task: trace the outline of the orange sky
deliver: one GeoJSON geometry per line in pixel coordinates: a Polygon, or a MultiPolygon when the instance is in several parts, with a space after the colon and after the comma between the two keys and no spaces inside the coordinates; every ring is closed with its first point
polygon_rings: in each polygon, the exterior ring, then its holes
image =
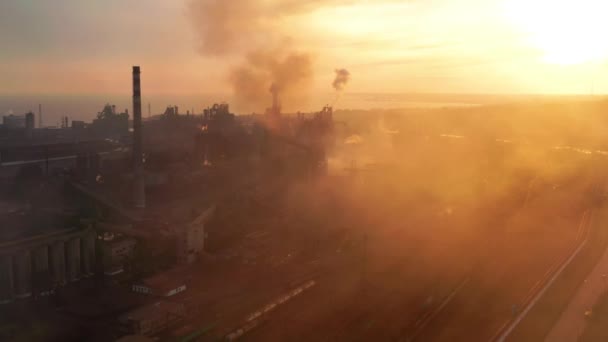
{"type": "MultiPolygon", "coordinates": [[[[280,17],[274,17],[265,24],[289,37],[292,46],[313,53],[315,73],[313,91],[330,91],[334,68],[343,67],[350,70],[353,78],[346,91],[355,92],[550,93],[599,93],[608,91],[608,38],[608,22],[602,18],[608,11],[608,4],[601,0],[562,1],[558,0],[304,0],[260,0],[260,3],[276,2],[300,8],[280,17]]],[[[96,3],[74,0],[39,1],[31,0],[5,0],[0,3],[0,93],[122,93],[130,90],[130,65],[142,65],[146,90],[151,93],[220,93],[229,91],[225,78],[225,70],[242,57],[237,53],[219,58],[201,56],[197,51],[197,40],[187,10],[186,1],[150,0],[110,0],[96,3]]]]}

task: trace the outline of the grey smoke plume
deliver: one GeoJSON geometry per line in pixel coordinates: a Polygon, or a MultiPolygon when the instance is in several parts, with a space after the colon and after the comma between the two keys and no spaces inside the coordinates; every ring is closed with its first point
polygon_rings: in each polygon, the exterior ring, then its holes
{"type": "Polygon", "coordinates": [[[270,103],[269,89],[271,85],[276,86],[279,92],[283,102],[297,101],[301,92],[305,92],[313,75],[312,60],[308,54],[291,51],[285,52],[274,50],[270,51],[259,50],[250,52],[244,62],[232,68],[229,79],[238,104],[253,106],[257,108],[270,103]]]}
{"type": "Polygon", "coordinates": [[[300,13],[307,10],[314,4],[320,5],[320,1],[283,1],[253,0],[189,0],[189,11],[195,31],[199,39],[199,51],[205,56],[211,57],[244,56],[244,60],[231,68],[227,76],[239,105],[261,109],[261,105],[270,103],[269,87],[273,84],[278,85],[283,102],[288,102],[296,96],[300,97],[305,94],[313,74],[312,59],[309,53],[292,50],[286,42],[287,38],[275,24],[281,17],[300,13]]]}
{"type": "Polygon", "coordinates": [[[348,70],[344,69],[336,69],[335,72],[336,76],[333,83],[333,87],[338,91],[342,91],[349,81],[350,79],[350,73],[348,70]]]}

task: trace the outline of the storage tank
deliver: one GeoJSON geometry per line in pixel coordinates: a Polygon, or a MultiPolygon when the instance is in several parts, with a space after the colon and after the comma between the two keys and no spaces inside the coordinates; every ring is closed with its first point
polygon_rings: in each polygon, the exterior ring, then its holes
{"type": "Polygon", "coordinates": [[[34,293],[38,295],[46,295],[50,293],[51,287],[51,279],[49,265],[49,247],[45,245],[35,249],[33,252],[33,268],[32,281],[34,293]]]}
{"type": "Polygon", "coordinates": [[[14,294],[13,273],[13,261],[11,255],[1,255],[0,258],[0,304],[5,304],[11,302],[13,299],[14,294]]]}
{"type": "Polygon", "coordinates": [[[81,251],[82,269],[83,275],[88,276],[95,274],[95,249],[96,235],[94,232],[90,232],[85,234],[81,240],[81,251]]]}
{"type": "Polygon", "coordinates": [[[65,247],[65,243],[62,241],[55,241],[50,247],[49,256],[50,266],[50,270],[51,282],[54,287],[64,285],[66,282],[65,247]]]}
{"type": "Polygon", "coordinates": [[[18,298],[25,298],[31,296],[32,292],[32,265],[30,251],[21,251],[16,254],[13,259],[14,275],[14,282],[15,296],[18,298]]]}
{"type": "Polygon", "coordinates": [[[66,244],[66,277],[68,282],[78,281],[81,277],[81,262],[80,239],[78,238],[74,238],[69,240],[66,244]]]}

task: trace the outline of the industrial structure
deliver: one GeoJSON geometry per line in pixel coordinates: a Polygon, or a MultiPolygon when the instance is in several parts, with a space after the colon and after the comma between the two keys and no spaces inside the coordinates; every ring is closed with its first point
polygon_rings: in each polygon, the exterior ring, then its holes
{"type": "Polygon", "coordinates": [[[157,297],[170,297],[175,296],[187,290],[188,270],[185,268],[174,268],[174,269],[146,278],[134,283],[132,286],[132,291],[134,292],[157,297]]]}
{"type": "Polygon", "coordinates": [[[133,310],[119,317],[120,321],[127,333],[142,335],[150,335],[161,331],[167,328],[172,324],[183,319],[186,313],[186,309],[184,305],[180,303],[176,303],[168,301],[159,301],[152,304],[139,308],[133,310]]]}
{"type": "Polygon", "coordinates": [[[39,104],[38,107],[38,128],[43,128],[42,110],[42,104],[39,104]]]}
{"type": "Polygon", "coordinates": [[[146,207],[144,172],[143,165],[144,159],[142,147],[142,119],[141,96],[140,66],[134,66],[133,70],[133,148],[134,182],[134,206],[139,209],[142,209],[146,207]]]}
{"type": "MultiPolygon", "coordinates": [[[[217,227],[228,224],[232,210],[251,210],[256,207],[272,207],[268,200],[286,192],[290,183],[298,180],[309,181],[311,175],[322,174],[327,163],[325,151],[333,141],[333,109],[325,106],[319,113],[293,115],[282,113],[280,89],[274,85],[270,87],[272,103],[265,115],[234,115],[228,103],[216,103],[195,114],[195,109],[182,116],[177,106],[169,106],[163,114],[142,120],[141,68],[132,66],[133,105],[131,123],[128,110],[119,112],[114,105],[106,104],[91,123],[72,121],[69,128],[64,117],[62,128],[34,128],[34,113],[24,116],[23,127],[5,134],[0,147],[0,180],[11,182],[23,178],[24,187],[35,197],[46,186],[54,182],[53,192],[67,199],[65,203],[23,204],[17,213],[24,226],[12,223],[6,233],[0,232],[0,303],[9,308],[16,300],[51,295],[61,298],[65,292],[75,296],[76,288],[93,287],[102,292],[107,285],[126,288],[137,303],[118,319],[122,333],[153,335],[188,317],[184,297],[190,295],[192,269],[216,257],[208,249],[219,247],[227,235],[217,227]],[[58,224],[31,219],[35,213],[50,211],[49,206],[55,211],[64,213],[64,219],[58,224]],[[76,281],[95,275],[95,281],[76,281]]],[[[7,210],[0,213],[14,216],[15,212],[7,210]]]]}
{"type": "MultiPolygon", "coordinates": [[[[125,262],[133,256],[138,241],[134,238],[118,234],[106,233],[99,239],[98,245],[101,256],[101,261],[104,275],[109,276],[114,276],[124,272],[125,262]]],[[[104,228],[104,226],[100,225],[100,230],[104,228]]]]}
{"type": "MultiPolygon", "coordinates": [[[[70,229],[46,236],[48,232],[28,237],[24,240],[7,240],[4,244],[7,255],[3,255],[3,300],[41,293],[33,290],[45,277],[31,277],[30,273],[44,268],[43,252],[38,251],[39,247],[48,249],[49,272],[57,284],[77,279],[83,274],[90,274],[94,268],[91,260],[95,253],[95,235],[101,236],[97,246],[101,254],[101,270],[108,275],[120,273],[124,270],[122,260],[133,253],[136,243],[134,238],[163,239],[169,236],[175,249],[175,262],[186,264],[195,262],[204,253],[208,231],[206,227],[214,215],[218,206],[227,196],[225,189],[217,188],[218,192],[208,191],[202,204],[185,215],[180,215],[160,234],[145,234],[141,222],[153,220],[152,213],[162,204],[171,202],[172,193],[179,197],[196,195],[193,182],[214,182],[216,168],[227,184],[234,184],[226,170],[220,171],[215,165],[219,163],[249,163],[252,157],[270,162],[258,165],[268,169],[271,174],[283,172],[308,174],[325,166],[325,149],[330,145],[333,127],[332,108],[326,107],[318,113],[308,116],[300,113],[296,116],[283,115],[281,111],[280,90],[276,85],[271,85],[272,104],[263,118],[245,116],[238,117],[231,113],[228,103],[216,104],[203,110],[201,115],[179,115],[178,106],[172,106],[157,120],[142,121],[141,96],[141,68],[133,65],[133,127],[132,138],[113,145],[107,141],[128,133],[128,109],[119,114],[114,106],[107,103],[91,124],[75,121],[72,128],[62,130],[65,142],[52,136],[46,140],[39,140],[34,129],[34,114],[4,117],[5,126],[25,128],[31,141],[26,144],[0,146],[0,169],[6,177],[15,177],[25,166],[38,167],[47,178],[53,163],[62,161],[61,167],[70,170],[72,188],[88,199],[92,206],[100,206],[111,216],[120,217],[124,222],[116,224],[98,223],[98,231],[70,229]],[[202,163],[204,173],[194,167],[189,171],[184,169],[184,157],[202,163]],[[57,258],[63,255],[83,259],[79,262],[65,256],[66,276],[62,276],[57,258]],[[111,150],[124,145],[130,153],[130,163],[120,162],[127,154],[111,150]],[[107,138],[103,140],[81,140],[88,135],[107,138]],[[154,194],[166,192],[163,199],[160,203],[154,194]],[[272,167],[279,164],[291,165],[290,169],[272,167]],[[126,203],[123,189],[131,189],[126,203]],[[148,202],[146,193],[149,188],[153,196],[148,202]],[[126,225],[133,225],[128,229],[113,229],[126,225]],[[144,159],[149,168],[144,171],[144,159]],[[149,134],[143,135],[144,126],[149,134]],[[31,266],[28,257],[35,261],[31,266]]],[[[237,186],[227,194],[240,192],[237,186]]],[[[53,286],[40,284],[43,290],[53,286]]],[[[39,120],[43,111],[39,104],[39,120]]]]}
{"type": "Polygon", "coordinates": [[[267,128],[273,130],[277,131],[283,128],[282,122],[281,111],[281,105],[279,97],[279,88],[274,82],[269,89],[272,95],[272,106],[266,110],[265,117],[265,124],[267,128]]]}
{"type": "MultiPolygon", "coordinates": [[[[142,118],[141,68],[132,66],[132,108],[120,110],[108,102],[91,122],[63,120],[62,127],[43,129],[41,105],[36,129],[34,113],[4,116],[0,134],[0,186],[0,263],[0,307],[5,313],[0,329],[0,340],[32,340],[17,335],[31,328],[71,330],[43,336],[53,340],[118,340],[123,334],[145,335],[156,340],[236,340],[244,337],[253,341],[284,340],[484,340],[510,316],[518,319],[513,300],[527,302],[548,287],[547,278],[556,279],[555,258],[569,257],[560,267],[565,267],[584,245],[604,251],[607,238],[593,240],[592,216],[602,206],[604,177],[608,153],[571,147],[546,149],[484,135],[476,139],[480,118],[487,119],[482,109],[470,120],[442,109],[446,126],[425,110],[404,119],[399,116],[357,121],[352,114],[343,131],[336,129],[333,106],[327,105],[312,113],[284,113],[280,85],[269,84],[268,107],[262,115],[234,115],[229,104],[221,102],[186,111],[173,104],[157,115],[142,118]],[[543,172],[545,166],[529,165],[529,156],[548,156],[550,164],[565,174],[543,172]],[[457,310],[454,301],[476,308],[492,297],[492,310],[457,310]],[[465,130],[457,135],[444,135],[447,127],[465,130]],[[525,253],[531,246],[540,251],[532,259],[525,253]],[[336,156],[329,173],[328,150],[336,156]],[[540,237],[538,246],[530,244],[530,237],[540,237]],[[504,279],[516,279],[518,284],[505,284],[504,279]],[[462,156],[472,156],[468,163],[461,163],[462,156]],[[448,326],[443,332],[433,324],[448,326]],[[507,265],[497,273],[496,265],[507,265]]],[[[543,133],[538,141],[554,141],[543,133]]]]}
{"type": "MultiPolygon", "coordinates": [[[[95,252],[96,234],[91,228],[81,229],[75,228],[52,231],[49,227],[44,227],[48,229],[38,229],[17,239],[0,241],[0,304],[8,303],[16,299],[48,295],[56,288],[94,274],[95,270],[95,252]]],[[[19,229],[7,225],[6,229],[19,229]]]]}

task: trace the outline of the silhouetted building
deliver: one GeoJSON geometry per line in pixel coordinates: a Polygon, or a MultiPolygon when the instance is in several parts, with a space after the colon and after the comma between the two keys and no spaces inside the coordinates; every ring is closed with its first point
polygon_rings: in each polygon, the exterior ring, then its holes
{"type": "Polygon", "coordinates": [[[191,222],[182,226],[181,228],[177,228],[177,253],[178,261],[182,263],[194,263],[204,252],[206,235],[205,226],[213,216],[216,210],[216,206],[211,206],[199,215],[191,222]]]}
{"type": "Polygon", "coordinates": [[[168,106],[165,111],[163,115],[166,117],[174,117],[179,115],[179,110],[178,106],[168,106]]]}
{"type": "Polygon", "coordinates": [[[281,110],[281,105],[279,97],[280,88],[276,84],[272,84],[271,88],[269,90],[272,95],[272,107],[266,110],[265,121],[266,128],[276,131],[281,130],[283,125],[282,118],[281,110]]]}
{"type": "Polygon", "coordinates": [[[146,206],[144,168],[143,140],[141,98],[141,78],[140,80],[141,71],[139,66],[133,66],[132,76],[133,88],[133,170],[134,174],[133,195],[133,203],[136,208],[140,209],[144,209],[146,206]]]}
{"type": "Polygon", "coordinates": [[[11,129],[22,129],[26,128],[26,116],[24,115],[14,115],[13,114],[9,115],[3,116],[3,124],[4,128],[11,129]]]}
{"type": "Polygon", "coordinates": [[[25,128],[31,130],[35,128],[35,116],[33,112],[29,112],[25,114],[25,128]]]}
{"type": "Polygon", "coordinates": [[[186,312],[184,304],[165,301],[161,301],[131,311],[119,317],[119,320],[128,331],[129,333],[145,335],[150,335],[167,329],[169,325],[184,318],[186,312]]]}
{"type": "Polygon", "coordinates": [[[230,120],[234,119],[234,115],[230,113],[229,105],[225,103],[215,104],[208,108],[203,111],[203,119],[211,121],[223,121],[230,120]]]}
{"type": "Polygon", "coordinates": [[[129,131],[129,116],[127,110],[123,113],[117,113],[115,105],[106,104],[101,112],[98,113],[96,119],[94,119],[90,126],[91,132],[93,136],[106,138],[110,138],[118,140],[128,135],[129,131]]]}
{"type": "Polygon", "coordinates": [[[0,304],[10,302],[15,299],[47,295],[57,287],[93,274],[95,269],[95,247],[96,233],[91,229],[83,229],[73,228],[56,230],[51,224],[41,226],[40,222],[32,223],[26,218],[8,215],[0,218],[5,225],[0,241],[0,304]]]}
{"type": "Polygon", "coordinates": [[[116,237],[110,234],[106,236],[100,241],[102,260],[104,274],[111,276],[124,272],[125,263],[133,256],[137,242],[134,238],[124,237],[116,237]]]}
{"type": "Polygon", "coordinates": [[[25,116],[25,120],[26,138],[31,139],[33,135],[33,131],[35,127],[35,116],[33,112],[28,112],[25,116]]]}
{"type": "Polygon", "coordinates": [[[83,121],[73,120],[71,124],[71,128],[74,130],[79,131],[83,131],[85,128],[86,130],[87,124],[83,121]]]}
{"type": "Polygon", "coordinates": [[[169,297],[174,296],[187,290],[186,280],[187,276],[187,270],[185,269],[176,268],[175,269],[160,273],[137,282],[132,285],[132,291],[138,293],[154,296],[169,297]]]}

